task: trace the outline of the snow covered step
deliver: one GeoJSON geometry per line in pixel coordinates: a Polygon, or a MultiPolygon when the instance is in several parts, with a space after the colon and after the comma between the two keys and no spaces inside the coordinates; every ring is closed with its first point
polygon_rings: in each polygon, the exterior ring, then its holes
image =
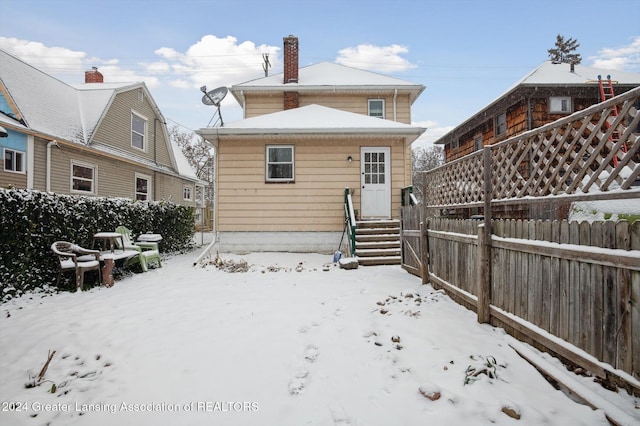
{"type": "Polygon", "coordinates": [[[365,266],[388,265],[399,265],[401,262],[401,256],[391,256],[369,257],[359,257],[358,255],[358,260],[360,265],[365,266]]]}
{"type": "Polygon", "coordinates": [[[376,220],[374,221],[362,221],[358,222],[355,234],[356,255],[360,264],[364,266],[371,265],[381,265],[400,264],[401,260],[400,223],[398,220],[376,220]]]}
{"type": "Polygon", "coordinates": [[[357,249],[384,249],[395,248],[399,249],[401,246],[399,238],[391,240],[373,241],[357,241],[357,249]]]}
{"type": "Polygon", "coordinates": [[[356,256],[359,258],[372,257],[391,256],[393,257],[400,256],[400,248],[382,249],[364,249],[356,248],[356,256]]]}
{"type": "Polygon", "coordinates": [[[356,235],[356,243],[367,242],[374,242],[395,241],[399,241],[400,239],[399,234],[373,234],[371,235],[356,235]]]}
{"type": "Polygon", "coordinates": [[[356,228],[356,235],[362,235],[383,234],[392,234],[396,235],[400,233],[400,227],[384,227],[382,228],[356,228]]]}

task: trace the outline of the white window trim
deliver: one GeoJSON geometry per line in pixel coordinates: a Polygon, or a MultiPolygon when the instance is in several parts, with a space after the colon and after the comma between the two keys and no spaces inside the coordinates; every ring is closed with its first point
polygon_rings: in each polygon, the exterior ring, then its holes
{"type": "MultiPolygon", "coordinates": [[[[75,160],[71,160],[70,171],[70,192],[80,194],[97,194],[97,173],[98,169],[96,165],[75,160]],[[91,191],[85,191],[77,190],[73,189],[73,182],[75,178],[73,172],[73,166],[79,166],[87,168],[93,169],[93,178],[91,179],[92,187],[91,191]]],[[[82,177],[77,179],[83,179],[82,177]]]]}
{"type": "Polygon", "coordinates": [[[377,98],[373,99],[368,99],[368,115],[372,117],[384,119],[386,118],[386,113],[385,115],[386,109],[386,104],[385,99],[381,98],[377,98]],[[382,116],[375,116],[371,115],[371,102],[374,101],[381,101],[382,103],[382,116]]]}
{"type": "Polygon", "coordinates": [[[549,96],[549,102],[548,109],[549,113],[564,114],[571,114],[573,111],[573,104],[571,96],[549,96]],[[557,100],[557,104],[562,105],[562,100],[566,100],[568,105],[568,110],[557,109],[553,107],[557,100]]]}
{"type": "Polygon", "coordinates": [[[271,183],[290,183],[295,182],[295,145],[266,145],[265,150],[265,181],[271,183]],[[292,159],[291,163],[292,165],[292,174],[291,178],[269,178],[269,148],[290,148],[292,153],[292,159]]]}
{"type": "Polygon", "coordinates": [[[148,136],[148,118],[145,116],[139,113],[134,110],[131,110],[131,147],[134,149],[146,152],[146,150],[148,145],[147,141],[148,139],[147,134],[148,136]],[[142,135],[143,139],[143,147],[141,148],[134,145],[133,137],[133,133],[140,134],[140,133],[134,131],[133,120],[135,116],[140,119],[144,121],[144,130],[142,135]]]}
{"type": "Polygon", "coordinates": [[[183,188],[183,200],[186,201],[193,201],[193,192],[194,190],[192,186],[188,185],[184,185],[183,188]]]}
{"type": "MultiPolygon", "coordinates": [[[[26,174],[26,160],[27,156],[26,152],[18,150],[12,148],[8,148],[4,147],[3,150],[3,154],[2,158],[3,166],[2,166],[4,171],[10,173],[22,174],[26,174]],[[7,151],[14,153],[14,161],[15,159],[15,154],[20,154],[21,159],[20,164],[21,162],[21,170],[16,170],[6,169],[6,161],[7,151]]],[[[16,160],[13,162],[17,164],[16,160]]]]}
{"type": "Polygon", "coordinates": [[[153,183],[151,177],[151,176],[139,173],[135,173],[134,182],[134,200],[143,201],[152,201],[152,187],[153,183]],[[146,179],[148,183],[147,186],[147,199],[145,200],[138,200],[137,181],[139,179],[146,179]]]}

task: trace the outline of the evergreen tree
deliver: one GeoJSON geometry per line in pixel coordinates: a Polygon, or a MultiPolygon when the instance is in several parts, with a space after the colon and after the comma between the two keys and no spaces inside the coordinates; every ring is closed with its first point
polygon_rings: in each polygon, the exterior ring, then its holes
{"type": "Polygon", "coordinates": [[[552,49],[548,49],[549,59],[554,62],[578,64],[580,63],[582,59],[580,54],[574,53],[580,45],[577,40],[570,38],[566,40],[558,33],[555,45],[556,47],[552,49]]]}

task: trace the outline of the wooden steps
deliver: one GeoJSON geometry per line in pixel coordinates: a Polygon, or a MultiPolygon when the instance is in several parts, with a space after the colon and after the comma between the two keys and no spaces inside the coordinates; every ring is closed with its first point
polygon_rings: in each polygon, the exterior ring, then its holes
{"type": "Polygon", "coordinates": [[[356,255],[360,265],[366,266],[381,265],[393,265],[401,263],[400,225],[399,220],[375,220],[370,221],[361,221],[357,222],[356,233],[356,255]]]}

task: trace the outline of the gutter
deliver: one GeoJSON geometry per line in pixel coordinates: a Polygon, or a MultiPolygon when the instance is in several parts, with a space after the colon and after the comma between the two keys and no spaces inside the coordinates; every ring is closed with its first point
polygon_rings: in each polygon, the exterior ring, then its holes
{"type": "Polygon", "coordinates": [[[230,128],[204,128],[195,132],[202,136],[227,136],[232,137],[256,135],[348,135],[386,135],[393,136],[422,134],[427,129],[422,127],[400,128],[380,128],[376,129],[366,128],[306,128],[302,129],[290,128],[283,128],[279,129],[269,128],[230,128]]]}

